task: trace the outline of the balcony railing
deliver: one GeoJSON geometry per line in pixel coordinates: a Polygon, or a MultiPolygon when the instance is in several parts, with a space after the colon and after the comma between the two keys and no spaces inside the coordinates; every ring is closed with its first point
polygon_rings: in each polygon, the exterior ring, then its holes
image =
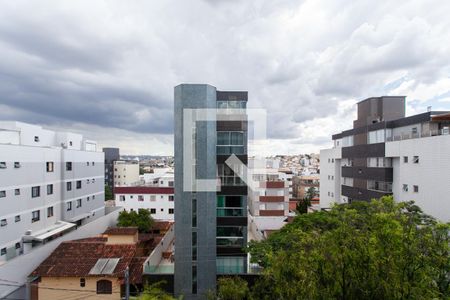
{"type": "Polygon", "coordinates": [[[174,272],[174,264],[170,264],[172,265],[159,265],[155,266],[149,265],[151,266],[145,265],[144,266],[144,273],[147,274],[173,274],[174,272]]]}
{"type": "Polygon", "coordinates": [[[222,176],[224,177],[219,177],[221,185],[224,186],[244,186],[245,184],[241,179],[240,177],[230,176],[222,176]]]}
{"type": "Polygon", "coordinates": [[[217,210],[217,217],[235,217],[244,216],[245,214],[245,210],[242,208],[238,208],[222,207],[218,207],[217,210]]]}
{"type": "Polygon", "coordinates": [[[243,237],[218,237],[217,236],[216,241],[217,246],[224,246],[239,247],[243,247],[244,245],[244,241],[243,237]]]}
{"type": "Polygon", "coordinates": [[[432,130],[422,133],[423,134],[417,133],[403,133],[400,135],[396,135],[392,137],[389,137],[385,140],[388,142],[405,140],[412,139],[427,137],[437,136],[444,135],[449,135],[450,133],[448,129],[443,129],[439,130],[432,130]]]}

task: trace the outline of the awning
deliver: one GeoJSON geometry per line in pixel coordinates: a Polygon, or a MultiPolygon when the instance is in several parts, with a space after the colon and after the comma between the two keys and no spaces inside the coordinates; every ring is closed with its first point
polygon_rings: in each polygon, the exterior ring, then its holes
{"type": "Polygon", "coordinates": [[[69,222],[75,222],[82,219],[86,218],[92,214],[89,212],[87,213],[81,214],[74,217],[70,219],[69,218],[69,222]]]}
{"type": "Polygon", "coordinates": [[[24,238],[26,240],[32,240],[43,241],[48,238],[54,235],[58,234],[75,226],[77,225],[75,224],[62,221],[58,221],[53,225],[49,227],[44,230],[38,231],[29,235],[25,235],[24,238]]]}

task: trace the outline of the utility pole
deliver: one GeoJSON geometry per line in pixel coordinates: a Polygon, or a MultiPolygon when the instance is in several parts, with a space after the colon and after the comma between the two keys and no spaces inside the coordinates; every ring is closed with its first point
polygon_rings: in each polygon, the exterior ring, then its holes
{"type": "Polygon", "coordinates": [[[129,277],[129,268],[128,265],[125,271],[125,300],[129,300],[130,294],[129,277]]]}

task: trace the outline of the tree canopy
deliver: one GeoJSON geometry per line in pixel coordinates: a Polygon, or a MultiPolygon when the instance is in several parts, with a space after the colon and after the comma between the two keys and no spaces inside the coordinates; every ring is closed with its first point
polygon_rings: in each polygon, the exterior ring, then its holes
{"type": "Polygon", "coordinates": [[[392,197],[384,197],[379,200],[334,206],[331,210],[300,215],[296,217],[292,223],[285,226],[278,232],[271,234],[267,240],[260,242],[250,242],[248,247],[252,260],[265,267],[263,276],[252,289],[252,296],[256,299],[449,299],[450,292],[449,224],[444,224],[423,213],[413,202],[395,203],[392,197]]]}
{"type": "Polygon", "coordinates": [[[125,210],[119,213],[117,226],[122,227],[138,227],[139,232],[149,232],[152,227],[153,227],[154,221],[150,214],[150,212],[146,209],[139,209],[138,212],[134,211],[129,212],[125,210]]]}

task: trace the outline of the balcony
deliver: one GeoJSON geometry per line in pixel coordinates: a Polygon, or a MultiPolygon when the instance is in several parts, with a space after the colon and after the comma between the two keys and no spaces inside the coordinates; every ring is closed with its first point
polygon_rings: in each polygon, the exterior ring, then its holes
{"type": "Polygon", "coordinates": [[[238,217],[245,216],[245,211],[243,208],[227,207],[218,207],[217,210],[217,217],[238,217]]]}
{"type": "Polygon", "coordinates": [[[260,216],[284,216],[284,210],[260,210],[259,213],[260,216]]]}
{"type": "Polygon", "coordinates": [[[388,167],[342,167],[342,177],[355,178],[374,180],[381,181],[393,181],[393,169],[388,167]]]}
{"type": "Polygon", "coordinates": [[[285,199],[284,196],[259,196],[259,201],[262,202],[284,202],[285,199]]]}
{"type": "Polygon", "coordinates": [[[342,189],[342,195],[355,200],[369,201],[372,199],[377,199],[382,197],[383,196],[391,194],[392,193],[387,192],[383,192],[370,190],[342,185],[341,187],[342,189]]]}
{"type": "Polygon", "coordinates": [[[243,237],[217,237],[216,239],[216,243],[217,247],[238,247],[242,248],[244,245],[244,241],[243,237]]]}
{"type": "Polygon", "coordinates": [[[283,181],[268,181],[264,182],[260,182],[260,187],[263,188],[272,188],[276,189],[277,188],[282,189],[280,188],[285,188],[285,182],[283,181]]]}

